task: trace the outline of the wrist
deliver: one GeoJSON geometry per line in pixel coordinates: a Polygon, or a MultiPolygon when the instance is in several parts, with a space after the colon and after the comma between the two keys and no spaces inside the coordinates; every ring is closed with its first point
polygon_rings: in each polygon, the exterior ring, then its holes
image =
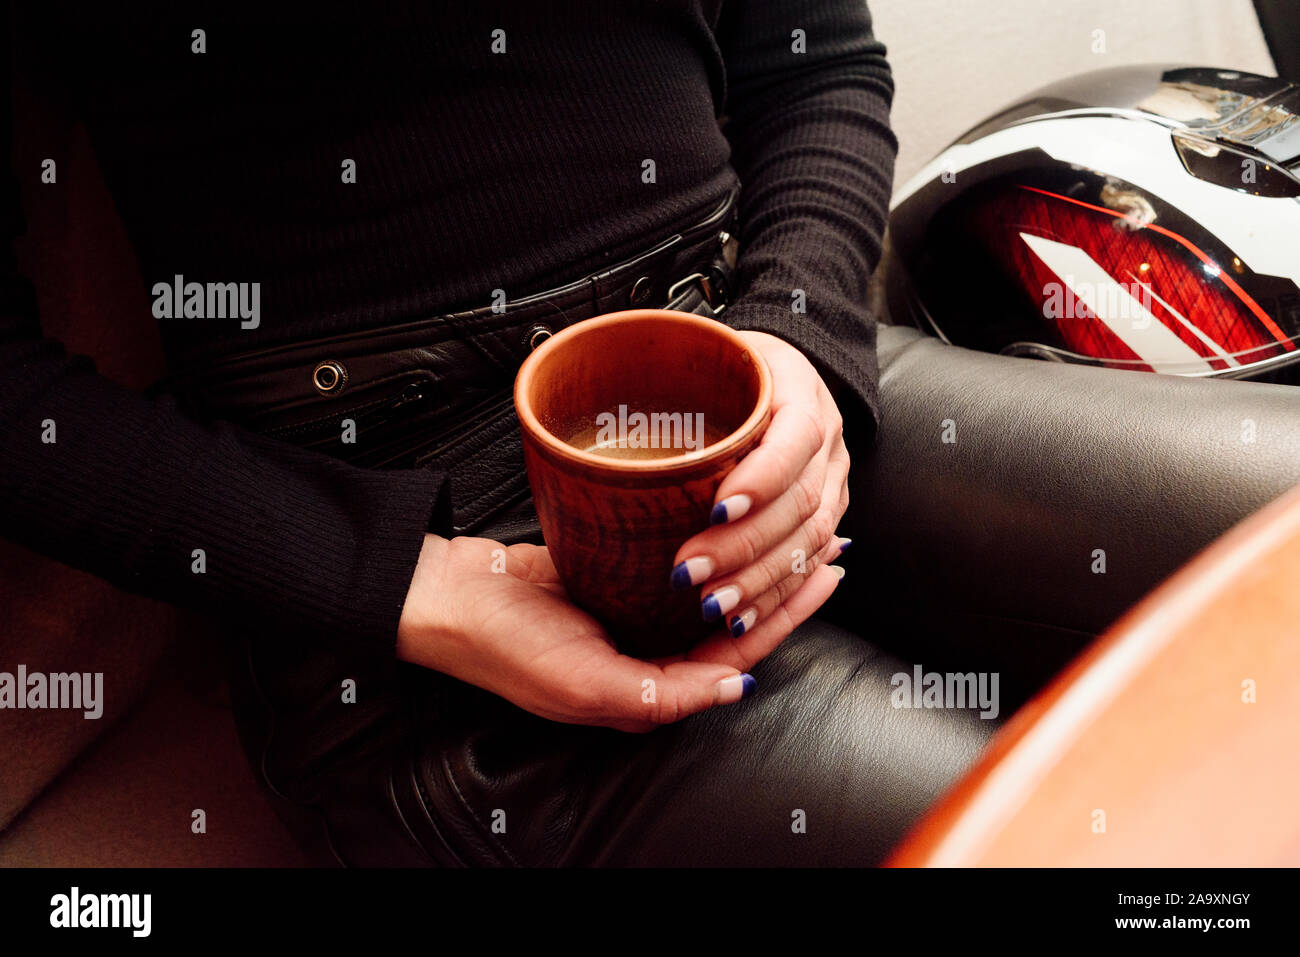
{"type": "Polygon", "coordinates": [[[449,628],[449,606],[446,576],[449,548],[449,540],[437,535],[425,534],[420,552],[398,623],[396,646],[396,657],[400,660],[432,667],[432,645],[436,643],[438,635],[449,628]]]}

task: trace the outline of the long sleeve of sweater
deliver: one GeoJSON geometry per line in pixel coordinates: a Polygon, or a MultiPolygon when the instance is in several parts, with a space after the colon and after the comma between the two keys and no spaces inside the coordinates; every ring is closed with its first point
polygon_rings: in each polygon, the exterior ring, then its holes
{"type": "Polygon", "coordinates": [[[793,343],[816,365],[838,398],[856,397],[878,421],[875,324],[866,304],[866,284],[880,257],[897,142],[887,123],[894,88],[883,45],[873,37],[868,9],[862,0],[809,0],[780,4],[748,0],[724,3],[717,33],[726,68],[727,87],[725,131],[733,149],[732,162],[741,178],[741,258],[726,321],[735,328],[768,332],[793,343]]]}

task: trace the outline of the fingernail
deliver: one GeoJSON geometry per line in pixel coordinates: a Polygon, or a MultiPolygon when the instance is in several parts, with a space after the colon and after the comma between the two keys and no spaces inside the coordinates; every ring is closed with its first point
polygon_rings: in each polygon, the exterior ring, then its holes
{"type": "Polygon", "coordinates": [[[720,618],[735,607],[738,603],[740,598],[740,589],[735,586],[726,586],[708,595],[702,602],[702,613],[705,621],[713,621],[720,618]]]}
{"type": "Polygon", "coordinates": [[[834,565],[827,565],[835,574],[837,578],[842,579],[845,575],[846,571],[842,566],[834,565]]]}
{"type": "Polygon", "coordinates": [[[852,538],[846,538],[842,540],[839,549],[840,553],[842,553],[848,549],[852,543],[852,538]]]}
{"type": "Polygon", "coordinates": [[[740,615],[732,618],[730,625],[730,632],[733,638],[738,638],[754,625],[757,614],[756,608],[751,607],[740,615]]]}
{"type": "Polygon", "coordinates": [[[714,571],[715,563],[711,558],[704,556],[698,556],[682,561],[673,568],[670,578],[671,586],[676,589],[684,589],[693,585],[699,585],[708,579],[714,571]]]}
{"type": "Polygon", "coordinates": [[[748,512],[752,504],[750,496],[743,494],[738,494],[727,497],[715,504],[710,514],[710,524],[715,525],[737,520],[748,512]]]}
{"type": "Polygon", "coordinates": [[[748,672],[721,680],[716,687],[717,703],[722,705],[731,704],[751,696],[756,691],[756,680],[748,672]]]}

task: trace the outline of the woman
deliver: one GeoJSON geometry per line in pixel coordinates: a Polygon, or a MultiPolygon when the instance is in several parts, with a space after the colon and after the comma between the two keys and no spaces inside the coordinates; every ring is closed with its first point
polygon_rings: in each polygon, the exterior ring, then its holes
{"type": "Polygon", "coordinates": [[[126,392],[40,339],[35,311],[16,276],[7,276],[3,335],[4,531],[9,537],[131,589],[192,609],[227,633],[242,731],[252,759],[309,842],[346,863],[873,863],[979,747],[987,731],[961,714],[889,709],[891,663],[861,637],[813,617],[841,578],[832,562],[847,545],[850,449],[866,448],[877,421],[873,324],[863,303],[886,215],[895,143],[887,124],[891,77],[861,0],[671,2],[664,3],[489,4],[359,23],[316,10],[320,23],[94,23],[94,16],[56,3],[20,26],[24,44],[84,119],[153,295],[172,377],[149,397],[126,392]],[[775,374],[775,416],[760,446],[722,484],[712,526],[681,545],[676,583],[695,589],[720,632],[680,661],[648,663],[618,655],[595,623],[567,602],[541,540],[519,459],[508,389],[521,359],[553,329],[617,308],[664,305],[718,316],[760,348],[775,374]],[[57,443],[40,441],[46,421],[57,422],[57,443]],[[641,699],[644,678],[657,681],[655,701],[641,699]]]}

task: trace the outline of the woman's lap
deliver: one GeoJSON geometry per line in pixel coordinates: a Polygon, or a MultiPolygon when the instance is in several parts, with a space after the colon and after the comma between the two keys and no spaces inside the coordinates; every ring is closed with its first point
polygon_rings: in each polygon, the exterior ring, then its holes
{"type": "Polygon", "coordinates": [[[737,705],[719,708],[645,735],[553,724],[496,701],[483,701],[476,722],[446,739],[431,730],[413,762],[413,779],[433,798],[442,840],[463,858],[496,863],[650,865],[864,865],[878,862],[926,807],[972,760],[993,729],[972,711],[892,708],[890,676],[908,669],[857,636],[818,619],[806,624],[754,670],[760,692],[737,705]]]}
{"type": "MultiPolygon", "coordinates": [[[[995,727],[971,709],[893,708],[891,677],[910,668],[849,631],[817,618],[807,622],[755,669],[758,694],[643,735],[553,723],[447,677],[409,668],[383,701],[336,706],[303,721],[279,703],[275,725],[246,734],[246,742],[271,737],[255,761],[275,788],[297,806],[301,829],[326,829],[332,854],[346,864],[589,865],[865,865],[878,862],[941,791],[970,764],[995,727]],[[399,716],[398,698],[411,707],[399,716]]],[[[359,696],[378,679],[361,679],[359,696]]]]}
{"type": "MultiPolygon", "coordinates": [[[[236,644],[231,674],[246,750],[304,839],[347,864],[868,865],[879,861],[932,801],[971,763],[997,726],[970,708],[894,708],[892,676],[912,669],[856,633],[818,617],[807,622],[753,669],[759,688],[754,696],[642,735],[549,722],[470,685],[363,650],[322,646],[309,635],[247,635],[236,644]]],[[[529,500],[477,534],[509,543],[542,540],[529,500]]]]}

